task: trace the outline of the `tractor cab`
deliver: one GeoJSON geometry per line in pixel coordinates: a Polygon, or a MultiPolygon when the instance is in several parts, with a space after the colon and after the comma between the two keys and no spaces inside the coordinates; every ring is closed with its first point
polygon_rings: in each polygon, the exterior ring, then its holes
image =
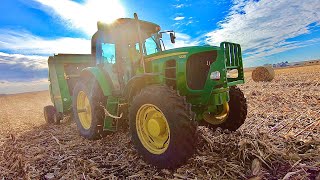
{"type": "Polygon", "coordinates": [[[106,24],[99,22],[97,23],[98,31],[93,35],[91,43],[91,53],[95,61],[96,65],[101,67],[110,77],[114,86],[114,89],[122,91],[124,88],[126,83],[134,76],[144,71],[143,66],[143,57],[146,55],[150,55],[162,51],[159,39],[158,33],[160,30],[160,26],[156,24],[131,18],[119,18],[111,24],[106,24]]]}

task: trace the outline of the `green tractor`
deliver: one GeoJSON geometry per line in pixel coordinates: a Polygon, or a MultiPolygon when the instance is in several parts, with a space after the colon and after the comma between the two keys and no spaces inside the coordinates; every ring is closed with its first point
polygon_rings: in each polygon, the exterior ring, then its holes
{"type": "Polygon", "coordinates": [[[48,123],[59,123],[64,115],[71,114],[76,123],[81,136],[91,140],[98,139],[109,133],[117,131],[122,125],[129,124],[132,141],[138,152],[147,162],[160,168],[176,168],[190,158],[196,149],[197,129],[198,123],[214,128],[219,127],[233,131],[238,129],[245,121],[247,113],[247,106],[245,96],[236,85],[244,83],[243,65],[240,44],[221,42],[220,47],[212,46],[202,46],[186,47],[166,50],[162,38],[162,34],[170,34],[171,43],[175,43],[175,33],[171,31],[160,31],[160,25],[140,20],[135,13],[134,19],[126,18],[121,18],[110,24],[98,23],[98,31],[93,35],[91,43],[92,47],[91,54],[86,55],[74,54],[59,54],[48,58],[51,101],[55,106],[45,106],[44,111],[45,118],[48,123]]]}

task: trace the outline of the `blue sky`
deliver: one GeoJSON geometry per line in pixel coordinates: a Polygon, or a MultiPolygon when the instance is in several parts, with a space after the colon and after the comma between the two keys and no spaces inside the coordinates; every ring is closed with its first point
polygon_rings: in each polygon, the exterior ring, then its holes
{"type": "Polygon", "coordinates": [[[218,1],[200,0],[196,1],[186,0],[141,1],[129,0],[2,0],[0,8],[1,13],[0,20],[0,93],[18,92],[47,89],[47,57],[56,53],[90,53],[90,37],[96,30],[96,24],[98,20],[109,22],[120,17],[132,17],[134,12],[138,13],[140,19],[154,22],[160,25],[163,30],[175,30],[177,37],[176,45],[168,44],[169,48],[206,44],[217,45],[222,41],[230,41],[242,44],[245,67],[285,61],[289,62],[316,59],[320,59],[320,0],[234,0],[222,0],[218,1]]]}

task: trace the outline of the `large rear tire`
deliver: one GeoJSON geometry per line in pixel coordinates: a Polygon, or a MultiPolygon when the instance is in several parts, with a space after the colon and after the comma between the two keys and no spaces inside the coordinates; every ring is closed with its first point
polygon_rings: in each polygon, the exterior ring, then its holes
{"type": "Polygon", "coordinates": [[[191,157],[195,150],[196,146],[196,139],[197,125],[194,114],[191,110],[191,105],[186,102],[185,98],[180,96],[174,91],[165,86],[154,85],[145,88],[133,99],[129,111],[129,119],[130,131],[132,136],[132,140],[138,152],[147,162],[160,168],[167,168],[171,169],[179,166],[184,163],[187,159],[191,157]]]}
{"type": "Polygon", "coordinates": [[[229,113],[227,118],[222,124],[216,125],[211,124],[204,121],[210,128],[215,129],[219,127],[223,129],[227,129],[231,131],[236,131],[245,121],[247,114],[247,104],[246,99],[242,91],[237,87],[233,85],[230,89],[229,93],[230,97],[229,106],[229,113]]]}
{"type": "Polygon", "coordinates": [[[88,81],[79,81],[74,88],[73,93],[73,117],[77,125],[80,135],[88,139],[93,140],[99,139],[104,136],[103,126],[105,115],[104,111],[105,99],[99,86],[94,82],[92,87],[90,88],[88,81]]]}

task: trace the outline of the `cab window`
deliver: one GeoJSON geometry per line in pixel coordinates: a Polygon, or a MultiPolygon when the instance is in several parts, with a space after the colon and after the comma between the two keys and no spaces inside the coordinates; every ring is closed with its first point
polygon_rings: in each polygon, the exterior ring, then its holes
{"type": "Polygon", "coordinates": [[[150,55],[158,52],[158,48],[156,43],[154,39],[152,38],[154,37],[149,37],[151,38],[146,39],[145,44],[146,51],[146,55],[150,55]]]}
{"type": "Polygon", "coordinates": [[[102,46],[102,53],[103,61],[106,63],[110,63],[114,64],[115,62],[115,45],[113,44],[103,43],[102,46]]]}

